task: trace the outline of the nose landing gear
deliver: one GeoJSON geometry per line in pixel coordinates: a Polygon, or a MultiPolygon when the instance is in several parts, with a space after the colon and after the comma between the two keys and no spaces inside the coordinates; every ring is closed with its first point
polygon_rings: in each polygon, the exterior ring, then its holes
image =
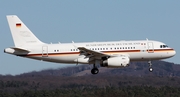
{"type": "Polygon", "coordinates": [[[153,70],[152,66],[152,62],[150,61],[148,62],[149,66],[149,71],[152,72],[153,70]]]}

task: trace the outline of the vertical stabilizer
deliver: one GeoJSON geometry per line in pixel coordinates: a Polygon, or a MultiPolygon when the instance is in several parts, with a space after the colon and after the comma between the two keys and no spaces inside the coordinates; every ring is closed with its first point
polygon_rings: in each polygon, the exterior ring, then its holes
{"type": "Polygon", "coordinates": [[[28,28],[26,26],[16,15],[8,15],[7,18],[10,29],[14,42],[15,47],[18,47],[30,45],[43,44],[28,28]]]}

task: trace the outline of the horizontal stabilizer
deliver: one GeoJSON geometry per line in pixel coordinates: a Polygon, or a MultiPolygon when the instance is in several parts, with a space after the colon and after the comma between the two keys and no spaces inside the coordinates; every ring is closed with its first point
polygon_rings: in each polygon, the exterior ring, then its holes
{"type": "Polygon", "coordinates": [[[25,52],[29,52],[31,51],[23,48],[15,47],[9,47],[12,49],[19,51],[25,52]]]}
{"type": "Polygon", "coordinates": [[[31,51],[26,49],[14,47],[11,47],[9,48],[4,49],[5,54],[6,53],[18,55],[25,55],[29,53],[31,51]]]}

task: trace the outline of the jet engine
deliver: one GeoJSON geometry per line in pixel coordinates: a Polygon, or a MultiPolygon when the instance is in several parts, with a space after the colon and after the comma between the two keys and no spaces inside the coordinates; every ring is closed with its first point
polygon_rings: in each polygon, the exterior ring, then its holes
{"type": "Polygon", "coordinates": [[[106,60],[102,61],[100,65],[103,67],[125,67],[129,65],[130,61],[129,57],[125,56],[121,56],[119,57],[111,57],[106,60]]]}

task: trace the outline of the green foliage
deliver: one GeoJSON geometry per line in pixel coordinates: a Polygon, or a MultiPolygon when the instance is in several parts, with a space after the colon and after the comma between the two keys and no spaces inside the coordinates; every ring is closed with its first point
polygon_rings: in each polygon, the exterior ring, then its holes
{"type": "MultiPolygon", "coordinates": [[[[147,70],[148,66],[146,62],[134,63],[127,68],[104,69],[105,73],[101,72],[97,75],[93,75],[85,73],[85,75],[81,72],[89,70],[93,67],[87,66],[79,66],[56,70],[46,70],[39,72],[34,72],[20,75],[16,76],[0,76],[0,97],[179,97],[180,93],[180,70],[180,66],[176,66],[172,63],[169,63],[161,61],[155,61],[154,66],[155,70],[152,74],[147,70]],[[80,73],[79,76],[75,74],[80,73]]],[[[103,67],[101,69],[103,72],[103,67]]]]}
{"type": "Polygon", "coordinates": [[[0,88],[12,87],[19,88],[17,87],[27,86],[29,84],[27,82],[21,81],[5,81],[5,82],[1,80],[0,81],[0,88]]]}
{"type": "Polygon", "coordinates": [[[121,87],[117,88],[113,87],[99,88],[95,87],[91,88],[78,89],[78,88],[61,89],[47,90],[42,90],[36,91],[30,90],[19,92],[14,93],[10,94],[7,92],[1,91],[0,94],[1,97],[37,97],[85,97],[83,96],[90,97],[115,97],[119,96],[124,97],[178,97],[180,94],[179,88],[171,87],[168,86],[160,87],[143,86],[129,86],[127,87],[121,87]]]}

